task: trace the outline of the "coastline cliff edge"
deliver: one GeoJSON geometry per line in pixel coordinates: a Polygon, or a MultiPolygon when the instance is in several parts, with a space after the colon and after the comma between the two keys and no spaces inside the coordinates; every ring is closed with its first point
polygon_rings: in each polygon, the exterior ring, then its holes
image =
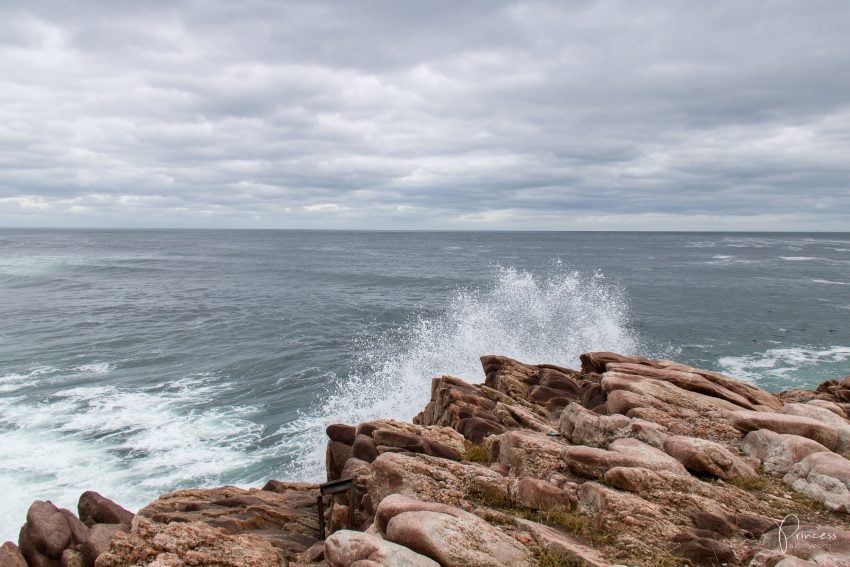
{"type": "Polygon", "coordinates": [[[850,377],[824,382],[813,390],[791,390],[773,394],[728,376],[669,361],[596,352],[582,354],[580,371],[547,364],[531,365],[498,355],[483,356],[484,384],[472,384],[451,375],[432,379],[430,402],[410,423],[388,420],[329,425],[326,464],[327,479],[346,489],[323,497],[325,514],[319,522],[320,485],[271,480],[261,489],[228,487],[182,490],[161,496],[134,514],[96,492],[83,493],[76,514],[43,500],[32,503],[17,542],[0,545],[0,567],[234,566],[408,567],[629,565],[692,566],[748,565],[753,567],[850,566],[850,377]]]}

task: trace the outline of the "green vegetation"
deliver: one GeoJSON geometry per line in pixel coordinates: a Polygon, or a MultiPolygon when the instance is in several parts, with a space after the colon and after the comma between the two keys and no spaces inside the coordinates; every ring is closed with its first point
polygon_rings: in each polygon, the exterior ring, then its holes
{"type": "Polygon", "coordinates": [[[732,480],[731,483],[735,486],[743,490],[752,491],[763,491],[767,486],[767,482],[760,477],[756,478],[744,477],[739,477],[732,480]]]}
{"type": "Polygon", "coordinates": [[[488,465],[490,464],[490,458],[484,446],[479,444],[467,443],[463,455],[463,459],[467,461],[488,465]]]}
{"type": "Polygon", "coordinates": [[[535,558],[539,567],[583,567],[585,562],[573,556],[569,556],[563,553],[555,551],[550,551],[540,550],[535,554],[535,558]]]}

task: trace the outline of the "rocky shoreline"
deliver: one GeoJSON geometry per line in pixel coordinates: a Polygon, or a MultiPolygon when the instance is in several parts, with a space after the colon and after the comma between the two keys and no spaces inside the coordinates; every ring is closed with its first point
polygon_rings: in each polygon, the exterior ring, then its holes
{"type": "Polygon", "coordinates": [[[17,544],[7,541],[0,549],[0,567],[234,566],[410,567],[627,565],[692,566],[748,565],[756,567],[850,566],[850,377],[824,382],[814,390],[794,390],[773,394],[726,376],[669,361],[598,352],[582,354],[580,371],[549,365],[531,365],[500,356],[483,356],[484,384],[472,384],[451,375],[433,379],[429,404],[409,423],[387,420],[328,426],[327,480],[352,479],[356,489],[325,497],[324,525],[330,535],[322,540],[317,509],[320,485],[270,481],[261,489],[221,488],[184,490],[165,495],[133,514],[93,491],[81,495],[77,515],[40,500],[31,505],[17,544]]]}

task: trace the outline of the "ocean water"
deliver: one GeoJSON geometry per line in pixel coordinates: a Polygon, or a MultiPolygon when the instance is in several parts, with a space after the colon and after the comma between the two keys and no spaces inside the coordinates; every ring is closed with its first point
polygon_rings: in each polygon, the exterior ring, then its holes
{"type": "Polygon", "coordinates": [[[378,417],[410,418],[426,404],[431,377],[446,373],[481,382],[479,355],[498,352],[528,362],[547,362],[576,367],[582,351],[603,350],[667,357],[727,373],[772,390],[809,386],[850,373],[850,234],[526,233],[383,233],[379,232],[26,230],[0,229],[0,486],[0,540],[15,539],[29,503],[39,497],[73,509],[80,492],[93,488],[134,510],[164,492],[187,486],[258,485],[270,478],[320,479],[324,464],[324,428],[329,422],[355,422],[378,417]]]}

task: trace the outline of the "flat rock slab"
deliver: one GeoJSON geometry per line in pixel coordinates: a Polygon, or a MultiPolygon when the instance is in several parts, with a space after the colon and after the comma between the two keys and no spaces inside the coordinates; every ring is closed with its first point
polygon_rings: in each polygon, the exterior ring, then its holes
{"type": "Polygon", "coordinates": [[[609,470],[616,467],[637,467],[657,471],[667,471],[675,474],[688,475],[685,467],[678,461],[664,452],[638,440],[629,438],[615,440],[611,443],[608,450],[582,446],[567,447],[563,449],[562,456],[570,472],[588,478],[600,478],[609,470]]]}
{"type": "Polygon", "coordinates": [[[541,548],[549,552],[556,553],[587,567],[608,567],[609,563],[600,552],[583,544],[567,534],[563,532],[542,524],[523,519],[517,517],[516,524],[518,528],[530,534],[541,548]]]}
{"type": "Polygon", "coordinates": [[[835,427],[818,420],[808,417],[782,414],[773,412],[743,411],[737,411],[727,414],[727,419],[732,426],[743,432],[747,432],[762,429],[767,429],[777,433],[797,435],[811,439],[831,450],[835,450],[838,439],[838,433],[835,427]]]}
{"type": "Polygon", "coordinates": [[[725,447],[717,443],[707,440],[683,436],[669,436],[664,443],[664,450],[680,462],[689,470],[708,474],[726,480],[732,480],[738,478],[757,478],[758,474],[752,467],[725,447]]]}
{"type": "Polygon", "coordinates": [[[203,522],[233,535],[250,534],[266,539],[279,550],[282,557],[293,558],[317,542],[319,537],[316,501],[319,491],[317,485],[311,484],[270,481],[263,490],[229,487],[183,490],[164,495],[139,511],[139,515],[159,523],[168,524],[174,522],[203,522]]]}
{"type": "Polygon", "coordinates": [[[279,567],[283,563],[276,549],[265,539],[251,535],[228,535],[224,531],[200,522],[161,524],[139,517],[131,534],[117,533],[108,550],[97,558],[96,567],[125,567],[129,565],[166,565],[170,567],[194,566],[225,567],[279,567]]]}

